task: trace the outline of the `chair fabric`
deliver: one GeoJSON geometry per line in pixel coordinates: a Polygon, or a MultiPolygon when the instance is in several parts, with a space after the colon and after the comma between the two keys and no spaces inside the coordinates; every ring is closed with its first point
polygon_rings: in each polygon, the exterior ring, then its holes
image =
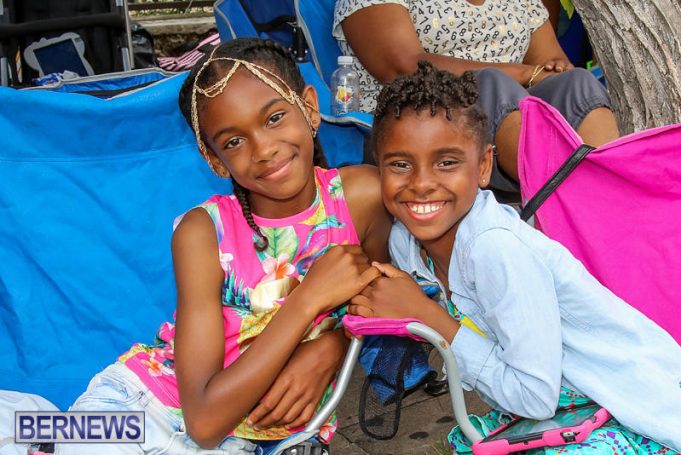
{"type": "Polygon", "coordinates": [[[0,219],[0,389],[36,393],[65,409],[84,391],[91,377],[137,341],[151,342],[158,325],[172,316],[175,305],[175,291],[170,251],[173,219],[213,194],[230,191],[229,184],[213,175],[197,151],[194,136],[179,111],[176,97],[185,74],[160,81],[147,87],[109,100],[78,94],[0,88],[0,219]]]}
{"type": "MultiPolygon", "coordinates": [[[[653,320],[681,343],[681,319],[677,316],[681,306],[681,239],[679,228],[681,221],[681,166],[677,165],[681,142],[681,123],[638,132],[618,139],[593,150],[542,205],[535,214],[535,226],[568,248],[602,284],[653,320]]],[[[555,109],[537,98],[528,97],[521,102],[522,122],[519,150],[519,171],[524,204],[532,197],[583,141],[555,109]]]]}
{"type": "Polygon", "coordinates": [[[271,1],[267,0],[217,0],[214,5],[214,13],[220,36],[223,41],[240,37],[253,37],[270,38],[281,43],[288,48],[294,45],[294,30],[295,14],[292,0],[271,1]]]}
{"type": "Polygon", "coordinates": [[[268,0],[239,0],[242,6],[257,30],[265,31],[269,36],[285,45],[286,47],[290,47],[294,45],[294,33],[292,25],[295,23],[295,13],[293,0],[280,0],[276,1],[268,0]]]}
{"type": "Polygon", "coordinates": [[[226,41],[242,37],[254,37],[267,38],[266,34],[259,34],[255,28],[239,0],[218,0],[214,5],[214,14],[221,41],[226,41]]]}
{"type": "Polygon", "coordinates": [[[128,92],[137,90],[151,84],[165,79],[175,74],[158,68],[146,68],[117,73],[111,73],[78,78],[71,80],[64,80],[51,84],[38,87],[33,87],[26,90],[46,91],[68,93],[76,93],[85,94],[102,98],[112,98],[128,92]]]}
{"type": "Polygon", "coordinates": [[[211,52],[220,42],[220,37],[218,33],[213,33],[199,42],[194,48],[177,57],[159,57],[158,60],[159,67],[165,70],[179,72],[191,69],[197,61],[201,59],[204,55],[211,52]]]}
{"type": "Polygon", "coordinates": [[[337,67],[337,56],[343,55],[335,39],[332,35],[334,6],[336,0],[295,0],[295,7],[297,20],[304,33],[315,66],[325,82],[329,87],[332,73],[337,67]]]}
{"type": "MultiPolygon", "coordinates": [[[[330,166],[337,167],[352,164],[358,164],[362,162],[365,136],[369,133],[373,120],[373,115],[360,112],[355,112],[339,117],[335,117],[330,113],[331,100],[328,87],[312,63],[306,61],[297,63],[301,73],[307,84],[314,86],[318,95],[320,106],[320,112],[323,121],[319,131],[319,138],[330,166]]],[[[240,1],[236,0],[220,0],[215,4],[214,12],[221,40],[226,41],[238,38],[255,37],[277,39],[265,33],[258,33],[248,17],[240,1]]]]}

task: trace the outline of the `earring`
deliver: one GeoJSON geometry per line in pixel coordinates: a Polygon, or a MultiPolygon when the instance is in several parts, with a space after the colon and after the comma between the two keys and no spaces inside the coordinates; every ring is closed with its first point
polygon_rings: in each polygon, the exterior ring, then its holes
{"type": "Polygon", "coordinates": [[[312,128],[312,135],[313,139],[317,137],[318,129],[316,128],[312,128]]]}
{"type": "Polygon", "coordinates": [[[485,184],[487,180],[484,178],[482,180],[483,185],[484,184],[485,184]]]}

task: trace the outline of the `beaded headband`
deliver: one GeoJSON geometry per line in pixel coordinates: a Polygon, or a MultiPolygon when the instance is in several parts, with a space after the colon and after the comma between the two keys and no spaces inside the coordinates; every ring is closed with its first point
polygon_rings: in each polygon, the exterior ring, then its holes
{"type": "Polygon", "coordinates": [[[292,105],[296,105],[301,111],[311,131],[313,138],[316,137],[317,132],[305,107],[312,107],[309,103],[305,102],[280,76],[263,67],[244,60],[227,57],[214,57],[217,47],[211,53],[209,58],[198,71],[194,80],[191,97],[191,113],[192,127],[198,144],[199,150],[213,172],[219,176],[223,176],[214,167],[200,134],[197,103],[197,92],[209,98],[213,98],[221,94],[236,71],[242,66],[255,76],[274,90],[286,101],[292,105]],[[228,61],[234,63],[227,75],[212,85],[206,88],[202,88],[197,85],[199,78],[205,69],[212,63],[218,61],[228,61]]]}

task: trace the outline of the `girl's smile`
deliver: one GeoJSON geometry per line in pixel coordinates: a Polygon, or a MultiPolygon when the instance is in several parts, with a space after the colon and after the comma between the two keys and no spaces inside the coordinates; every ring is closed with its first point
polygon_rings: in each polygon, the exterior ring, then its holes
{"type": "Polygon", "coordinates": [[[390,212],[407,227],[424,246],[442,241],[447,245],[452,244],[459,223],[472,206],[479,186],[483,186],[483,179],[488,180],[491,167],[491,148],[482,149],[480,144],[460,119],[448,120],[441,109],[432,117],[429,108],[419,112],[404,110],[400,118],[389,119],[377,144],[378,160],[380,168],[384,203],[390,212]]]}
{"type": "Polygon", "coordinates": [[[436,202],[431,201],[427,202],[406,202],[405,204],[410,211],[411,216],[417,220],[426,221],[437,217],[440,212],[444,207],[447,202],[445,201],[438,201],[436,202]]]}
{"type": "Polygon", "coordinates": [[[296,159],[296,155],[291,156],[291,157],[269,162],[266,166],[264,170],[258,175],[258,178],[269,181],[276,181],[284,178],[288,176],[292,167],[292,162],[296,159]]]}
{"type": "MultiPolygon", "coordinates": [[[[313,169],[313,141],[311,129],[299,107],[287,101],[271,87],[244,69],[239,69],[230,80],[222,93],[213,98],[205,100],[199,116],[201,130],[206,144],[219,159],[216,164],[226,170],[233,179],[249,192],[249,200],[254,214],[267,218],[282,218],[301,212],[311,204],[316,193],[313,169]]],[[[307,87],[301,97],[309,104],[308,113],[315,128],[319,122],[319,116],[316,110],[316,95],[313,88],[307,87]]]]}

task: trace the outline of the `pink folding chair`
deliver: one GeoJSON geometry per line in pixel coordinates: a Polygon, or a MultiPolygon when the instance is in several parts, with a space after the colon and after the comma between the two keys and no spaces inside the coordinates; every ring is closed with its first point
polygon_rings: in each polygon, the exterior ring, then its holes
{"type": "MultiPolygon", "coordinates": [[[[570,174],[552,191],[545,192],[548,196],[534,214],[535,226],[551,238],[566,246],[602,284],[657,323],[681,343],[681,275],[681,123],[638,132],[618,139],[588,152],[570,174]]],[[[531,200],[582,144],[582,140],[553,107],[536,98],[528,97],[521,102],[522,123],[519,148],[519,170],[523,203],[529,205],[531,200]]]]}

